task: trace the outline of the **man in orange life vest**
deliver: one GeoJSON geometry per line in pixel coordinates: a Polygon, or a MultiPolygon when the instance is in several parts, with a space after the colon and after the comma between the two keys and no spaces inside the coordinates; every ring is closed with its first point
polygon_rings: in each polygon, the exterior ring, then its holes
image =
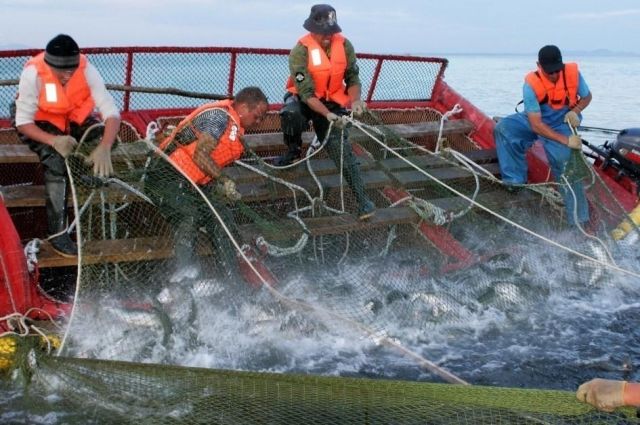
{"type": "MultiPolygon", "coordinates": [[[[579,136],[573,135],[569,126],[578,127],[582,118],[581,113],[591,102],[592,96],[588,86],[575,63],[563,63],[559,47],[548,45],[541,48],[538,55],[538,69],[529,73],[526,77],[523,89],[524,112],[510,115],[499,121],[495,128],[494,133],[502,179],[506,185],[518,185],[527,183],[527,165],[525,154],[537,139],[541,140],[550,165],[551,171],[556,180],[560,181],[571,154],[571,149],[582,150],[582,144],[579,136]]],[[[582,182],[569,182],[576,197],[575,204],[571,191],[561,188],[565,203],[569,223],[575,224],[574,213],[579,224],[585,224],[589,219],[589,210],[582,182]]]]}
{"type": "Polygon", "coordinates": [[[243,137],[245,129],[253,127],[262,121],[268,110],[268,99],[258,87],[246,87],[238,92],[232,100],[225,100],[203,105],[197,108],[179,124],[166,139],[161,141],[159,147],[168,157],[170,163],[159,157],[151,162],[145,180],[145,191],[167,220],[176,230],[176,256],[179,263],[189,261],[193,253],[196,232],[203,226],[211,238],[216,252],[225,273],[232,273],[234,269],[235,251],[227,236],[206,204],[191,184],[177,169],[200,187],[231,230],[235,231],[233,216],[225,205],[227,199],[234,201],[241,198],[233,181],[222,174],[222,169],[241,157],[244,151],[243,137]]]}
{"type": "Polygon", "coordinates": [[[302,26],[310,32],[302,37],[291,51],[289,57],[290,76],[287,83],[287,92],[284,98],[284,106],[281,112],[281,125],[288,150],[286,154],[277,160],[277,165],[288,165],[300,157],[302,141],[301,136],[303,131],[307,129],[310,119],[319,141],[324,141],[330,124],[333,123],[332,131],[327,142],[326,149],[329,156],[338,166],[341,162],[341,135],[343,130],[344,175],[355,196],[359,206],[358,214],[360,219],[370,218],[375,213],[375,206],[367,197],[357,163],[347,138],[346,123],[340,117],[347,114],[346,107],[350,104],[355,117],[361,116],[366,109],[366,105],[361,99],[361,86],[354,48],[352,44],[341,33],[341,28],[337,25],[336,10],[329,5],[319,4],[312,6],[310,14],[302,26]]]}
{"type": "Polygon", "coordinates": [[[75,256],[78,248],[67,232],[67,194],[68,178],[64,160],[74,149],[78,140],[89,127],[99,122],[92,114],[96,108],[104,121],[104,128],[100,142],[87,159],[92,165],[95,176],[106,177],[113,173],[110,152],[119,130],[120,120],[119,112],[99,73],[80,52],[77,43],[68,35],[60,34],[49,41],[44,52],[33,57],[26,64],[20,78],[15,113],[15,124],[22,140],[38,155],[44,170],[47,221],[50,243],[57,252],[64,256],[75,256]]]}

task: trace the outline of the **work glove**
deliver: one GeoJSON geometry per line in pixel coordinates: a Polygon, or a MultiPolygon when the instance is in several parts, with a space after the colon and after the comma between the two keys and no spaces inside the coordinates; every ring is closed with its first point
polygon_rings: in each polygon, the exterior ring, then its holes
{"type": "Polygon", "coordinates": [[[346,119],[332,112],[329,112],[326,116],[327,119],[331,124],[332,122],[334,127],[339,129],[343,129],[346,127],[347,123],[346,119]]]}
{"type": "Polygon", "coordinates": [[[237,191],[235,182],[229,178],[222,175],[218,180],[219,186],[219,192],[223,195],[229,199],[233,201],[237,201],[241,199],[241,194],[237,191]]]}
{"type": "Polygon", "coordinates": [[[61,135],[53,138],[52,141],[52,146],[63,158],[67,158],[77,145],[77,141],[74,137],[67,135],[61,135]]]}
{"type": "Polygon", "coordinates": [[[568,124],[572,127],[577,128],[580,124],[581,120],[578,114],[572,110],[571,110],[565,114],[564,118],[564,122],[568,124]]]}
{"type": "Polygon", "coordinates": [[[367,107],[365,102],[361,100],[356,100],[352,102],[352,110],[353,114],[355,117],[359,117],[363,115],[363,113],[367,111],[367,107]]]}
{"type": "Polygon", "coordinates": [[[582,148],[582,140],[580,136],[578,135],[570,135],[569,138],[568,144],[567,144],[569,148],[577,150],[581,150],[582,148]]]}
{"type": "Polygon", "coordinates": [[[613,411],[617,407],[624,406],[624,391],[626,383],[625,381],[603,379],[597,378],[580,385],[576,394],[577,399],[590,404],[599,410],[609,412],[613,411]]]}
{"type": "Polygon", "coordinates": [[[102,177],[107,177],[114,173],[113,168],[111,160],[111,148],[100,142],[95,149],[91,153],[87,159],[87,163],[93,164],[93,172],[95,176],[102,177]]]}

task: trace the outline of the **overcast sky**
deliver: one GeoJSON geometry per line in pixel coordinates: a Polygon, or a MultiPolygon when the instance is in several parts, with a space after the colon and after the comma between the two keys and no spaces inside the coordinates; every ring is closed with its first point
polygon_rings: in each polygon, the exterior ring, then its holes
{"type": "MultiPolygon", "coordinates": [[[[337,9],[338,23],[360,52],[375,53],[443,54],[450,53],[535,53],[543,44],[557,44],[564,51],[586,51],[606,49],[618,52],[640,53],[640,0],[539,0],[526,2],[518,0],[365,0],[336,0],[329,3],[337,9]]],[[[43,48],[47,41],[59,33],[68,33],[83,47],[114,46],[218,46],[290,48],[304,31],[302,25],[315,1],[273,0],[0,0],[2,23],[0,27],[0,48],[43,48]]]]}

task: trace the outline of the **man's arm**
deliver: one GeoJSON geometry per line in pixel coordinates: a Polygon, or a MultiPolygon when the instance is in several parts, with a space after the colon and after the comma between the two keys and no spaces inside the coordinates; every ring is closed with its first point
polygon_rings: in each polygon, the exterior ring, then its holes
{"type": "Polygon", "coordinates": [[[360,100],[361,96],[361,82],[359,76],[359,68],[357,64],[357,60],[354,47],[349,40],[345,39],[344,47],[347,60],[347,66],[344,78],[348,93],[352,102],[355,100],[360,100]]]}
{"type": "Polygon", "coordinates": [[[22,71],[19,82],[18,91],[18,96],[16,100],[16,112],[15,121],[17,130],[26,137],[32,140],[49,145],[53,145],[53,141],[54,135],[46,132],[35,125],[35,117],[38,107],[39,87],[38,89],[37,72],[34,66],[28,66],[22,71]]]}
{"type": "Polygon", "coordinates": [[[529,84],[525,82],[523,86],[523,95],[524,109],[531,127],[532,131],[541,136],[563,144],[568,145],[569,141],[569,137],[555,131],[542,121],[541,109],[534,91],[529,84]]]}
{"type": "Polygon", "coordinates": [[[220,178],[221,170],[211,157],[211,153],[216,147],[219,142],[208,133],[203,132],[198,135],[196,148],[194,152],[193,159],[197,166],[207,175],[215,179],[220,178]]]}
{"type": "Polygon", "coordinates": [[[580,114],[587,107],[588,107],[592,100],[592,95],[588,86],[581,74],[579,74],[578,95],[580,98],[578,102],[572,110],[578,114],[580,114]]]}
{"type": "Polygon", "coordinates": [[[99,113],[104,121],[105,129],[101,143],[110,148],[114,143],[118,133],[120,125],[120,114],[111,94],[107,90],[103,78],[92,64],[88,62],[85,72],[85,77],[90,88],[91,94],[99,113]]]}
{"type": "Polygon", "coordinates": [[[541,114],[540,112],[528,112],[527,115],[530,125],[533,131],[537,134],[541,136],[558,142],[563,144],[568,145],[569,141],[569,137],[555,131],[550,127],[542,121],[541,114]]]}

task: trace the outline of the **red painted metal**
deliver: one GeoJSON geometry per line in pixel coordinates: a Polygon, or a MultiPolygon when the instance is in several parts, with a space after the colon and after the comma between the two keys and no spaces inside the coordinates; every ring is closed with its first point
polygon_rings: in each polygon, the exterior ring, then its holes
{"type": "Polygon", "coordinates": [[[384,59],[379,59],[376,64],[376,65],[369,90],[366,97],[366,102],[371,102],[377,83],[384,59]]]}
{"type": "MultiPolygon", "coordinates": [[[[437,250],[449,259],[450,264],[445,269],[449,271],[457,269],[453,264],[457,265],[461,268],[467,267],[474,262],[475,255],[464,247],[463,245],[452,236],[446,228],[429,223],[425,221],[421,221],[417,227],[419,231],[426,239],[430,241],[437,250]]],[[[392,204],[411,195],[406,191],[390,187],[385,187],[382,191],[385,196],[392,204]]]]}
{"type": "MultiPolygon", "coordinates": [[[[133,53],[129,52],[127,55],[126,66],[125,85],[130,86],[132,82],[133,64],[133,53]]],[[[123,107],[123,111],[129,111],[130,103],[130,97],[131,93],[127,91],[124,95],[123,103],[124,103],[123,107]]]]}
{"type": "Polygon", "coordinates": [[[493,131],[495,127],[495,121],[488,116],[448,85],[440,75],[437,80],[432,98],[433,106],[442,113],[449,111],[458,103],[464,111],[454,117],[466,119],[474,123],[476,128],[469,136],[482,148],[487,149],[495,148],[495,143],[493,135],[493,131]]]}
{"type": "MultiPolygon", "coordinates": [[[[4,317],[15,313],[23,315],[36,320],[46,320],[63,316],[70,312],[71,305],[57,302],[51,299],[41,292],[37,284],[39,276],[37,269],[32,273],[29,272],[26,259],[19,236],[3,200],[2,196],[0,196],[0,249],[0,317],[4,317]]],[[[9,327],[6,321],[0,321],[0,331],[8,331],[9,327]]]]}
{"type": "Polygon", "coordinates": [[[0,195],[0,233],[2,236],[0,239],[0,317],[13,313],[26,311],[27,308],[33,304],[29,287],[31,281],[19,236],[15,228],[4,202],[3,198],[0,195]]]}
{"type": "Polygon", "coordinates": [[[232,53],[231,55],[230,68],[228,80],[228,86],[227,93],[229,96],[233,96],[234,92],[234,83],[236,71],[237,53],[233,52],[232,53]]]}

